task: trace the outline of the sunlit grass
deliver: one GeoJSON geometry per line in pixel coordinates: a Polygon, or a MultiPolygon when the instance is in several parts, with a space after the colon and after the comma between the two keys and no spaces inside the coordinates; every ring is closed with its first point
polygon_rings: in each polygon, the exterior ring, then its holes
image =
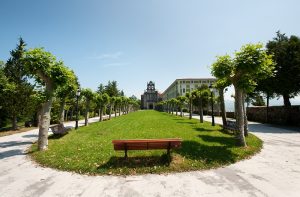
{"type": "Polygon", "coordinates": [[[36,161],[43,165],[63,170],[92,174],[130,174],[153,173],[174,172],[208,169],[226,165],[248,157],[259,151],[262,146],[262,141],[250,134],[247,138],[248,147],[244,148],[236,146],[236,139],[231,135],[223,133],[220,126],[212,127],[210,123],[199,123],[198,120],[192,120],[154,111],[139,111],[104,122],[91,124],[86,127],[82,127],[76,131],[74,130],[67,135],[60,138],[50,137],[48,150],[43,152],[36,151],[36,145],[33,145],[31,154],[36,161]],[[128,151],[129,158],[125,160],[123,151],[117,152],[113,150],[112,139],[144,139],[146,138],[182,138],[183,140],[181,149],[173,150],[171,163],[166,155],[166,150],[136,151],[128,151]]]}

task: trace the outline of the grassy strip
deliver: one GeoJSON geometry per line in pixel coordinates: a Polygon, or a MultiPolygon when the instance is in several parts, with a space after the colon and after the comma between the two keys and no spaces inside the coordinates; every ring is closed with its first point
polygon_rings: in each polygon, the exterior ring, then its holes
{"type": "Polygon", "coordinates": [[[152,173],[178,172],[196,170],[215,168],[233,163],[239,160],[247,158],[260,151],[263,142],[255,136],[251,134],[247,138],[248,147],[245,148],[236,146],[236,141],[234,136],[221,132],[221,126],[212,127],[210,123],[206,122],[201,124],[197,120],[178,117],[167,114],[154,111],[139,111],[107,121],[99,123],[95,123],[72,132],[62,137],[50,137],[48,150],[43,152],[38,152],[35,144],[31,149],[31,156],[40,164],[58,169],[88,174],[109,174],[120,175],[152,173]],[[124,151],[118,152],[113,150],[112,139],[144,139],[147,138],[183,138],[182,147],[177,150],[173,150],[171,162],[167,158],[165,150],[138,151],[129,151],[129,158],[124,161],[124,151]]]}

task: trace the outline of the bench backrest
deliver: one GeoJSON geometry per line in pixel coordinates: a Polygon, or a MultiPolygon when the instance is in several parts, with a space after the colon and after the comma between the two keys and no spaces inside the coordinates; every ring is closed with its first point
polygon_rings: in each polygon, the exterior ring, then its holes
{"type": "Polygon", "coordinates": [[[182,140],[178,138],[173,138],[171,139],[142,139],[118,140],[113,140],[112,142],[114,145],[114,149],[117,150],[139,150],[158,149],[170,149],[179,148],[181,145],[182,140]]]}

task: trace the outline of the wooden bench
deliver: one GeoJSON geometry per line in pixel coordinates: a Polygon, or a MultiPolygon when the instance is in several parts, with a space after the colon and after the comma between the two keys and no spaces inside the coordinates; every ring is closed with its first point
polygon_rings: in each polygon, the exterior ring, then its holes
{"type": "Polygon", "coordinates": [[[229,130],[234,132],[234,133],[238,130],[236,126],[236,122],[234,121],[227,120],[227,126],[223,126],[223,129],[229,130]]]}
{"type": "Polygon", "coordinates": [[[53,134],[58,135],[63,135],[68,133],[71,129],[71,127],[64,127],[64,125],[60,124],[55,124],[57,125],[52,125],[48,128],[52,131],[53,134]]]}
{"type": "Polygon", "coordinates": [[[182,139],[178,138],[174,138],[170,139],[138,139],[118,140],[112,140],[112,142],[114,146],[114,150],[119,151],[125,150],[125,158],[127,158],[127,151],[130,150],[147,150],[162,149],[166,149],[167,151],[168,156],[170,156],[170,151],[171,149],[180,148],[181,146],[182,139]]]}

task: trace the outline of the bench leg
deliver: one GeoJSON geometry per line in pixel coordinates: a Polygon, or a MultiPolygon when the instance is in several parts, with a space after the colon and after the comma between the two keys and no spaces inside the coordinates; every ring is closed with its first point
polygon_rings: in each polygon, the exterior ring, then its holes
{"type": "Polygon", "coordinates": [[[127,144],[125,144],[125,157],[123,158],[127,159],[128,158],[127,151],[127,144]]]}
{"type": "Polygon", "coordinates": [[[167,150],[167,154],[169,158],[170,156],[171,143],[169,142],[167,150]]]}

